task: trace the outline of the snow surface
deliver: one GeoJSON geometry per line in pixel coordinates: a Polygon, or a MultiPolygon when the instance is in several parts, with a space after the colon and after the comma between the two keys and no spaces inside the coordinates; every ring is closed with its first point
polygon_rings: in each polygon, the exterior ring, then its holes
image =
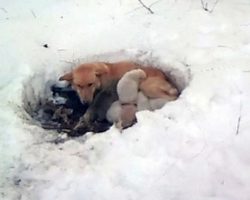
{"type": "Polygon", "coordinates": [[[203,0],[209,11],[203,10],[200,0],[142,0],[146,5],[150,5],[155,14],[151,14],[136,0],[73,0],[69,1],[63,0],[17,0],[13,1],[1,0],[0,5],[0,170],[0,199],[9,200],[76,200],[80,199],[97,200],[103,199],[136,200],[143,199],[148,200],[185,199],[200,200],[206,199],[227,200],[250,200],[250,123],[249,105],[250,89],[250,4],[248,0],[203,0]],[[180,88],[184,89],[179,99],[166,105],[161,109],[154,112],[144,111],[137,113],[138,123],[121,134],[113,127],[103,134],[94,135],[90,133],[82,137],[74,139],[66,139],[66,142],[55,145],[51,141],[58,136],[55,132],[42,130],[29,116],[24,108],[33,108],[38,102],[49,96],[48,86],[57,80],[58,76],[78,63],[97,60],[115,61],[127,58],[151,64],[165,71],[173,77],[180,88]],[[42,46],[48,43],[48,49],[42,46]]]}

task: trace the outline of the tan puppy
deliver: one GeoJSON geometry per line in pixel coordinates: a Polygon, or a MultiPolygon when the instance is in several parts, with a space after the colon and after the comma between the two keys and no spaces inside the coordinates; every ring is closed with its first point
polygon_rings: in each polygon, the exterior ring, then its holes
{"type": "Polygon", "coordinates": [[[143,67],[133,62],[125,61],[124,62],[110,63],[99,62],[83,64],[72,70],[73,71],[62,76],[59,80],[65,80],[70,82],[72,86],[78,94],[82,102],[92,102],[95,91],[102,88],[111,80],[118,80],[127,72],[131,70],[140,68],[144,70],[148,78],[140,84],[140,88],[146,96],[153,98],[157,98],[171,95],[177,97],[177,90],[171,84],[167,82],[166,78],[163,72],[158,69],[150,67],[143,67]]]}
{"type": "Polygon", "coordinates": [[[120,130],[124,128],[127,128],[133,125],[136,121],[136,115],[135,115],[137,110],[136,106],[133,104],[125,104],[127,105],[122,105],[121,115],[120,120],[117,125],[117,126],[120,130]]]}
{"type": "Polygon", "coordinates": [[[141,69],[136,69],[125,73],[121,79],[119,81],[117,85],[117,93],[121,104],[134,104],[136,103],[139,89],[139,85],[142,80],[146,79],[146,73],[141,69]]]}

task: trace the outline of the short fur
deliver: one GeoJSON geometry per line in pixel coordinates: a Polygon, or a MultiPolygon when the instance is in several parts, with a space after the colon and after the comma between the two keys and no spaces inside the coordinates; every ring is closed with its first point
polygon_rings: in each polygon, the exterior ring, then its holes
{"type": "Polygon", "coordinates": [[[59,80],[65,80],[70,82],[74,90],[77,92],[82,103],[89,103],[93,101],[95,91],[98,89],[102,90],[101,89],[109,84],[110,81],[115,80],[119,80],[122,76],[126,72],[136,68],[137,66],[135,63],[129,62],[108,63],[100,62],[97,62],[93,63],[86,63],[79,66],[72,70],[72,72],[67,73],[59,78],[59,80]]]}
{"type": "Polygon", "coordinates": [[[152,109],[153,111],[159,109],[160,109],[169,101],[163,98],[159,98],[157,99],[153,99],[149,100],[150,104],[151,111],[152,109]]]}
{"type": "Polygon", "coordinates": [[[136,106],[133,104],[125,104],[127,105],[122,105],[121,115],[120,120],[117,125],[118,125],[118,128],[127,128],[133,125],[136,121],[136,115],[135,115],[137,110],[136,106]]]}
{"type": "Polygon", "coordinates": [[[121,113],[122,108],[120,103],[119,101],[115,101],[115,103],[114,101],[108,110],[106,115],[106,119],[111,123],[117,123],[119,121],[121,113]]]}
{"type": "Polygon", "coordinates": [[[126,128],[132,126],[136,121],[136,116],[135,114],[137,110],[136,106],[134,104],[130,104],[122,105],[119,101],[115,101],[111,106],[108,111],[106,116],[108,121],[111,123],[115,123],[116,127],[120,129],[126,128]]]}
{"type": "Polygon", "coordinates": [[[95,121],[100,121],[98,122],[105,121],[106,119],[106,115],[108,110],[112,104],[114,102],[118,100],[118,96],[116,91],[117,81],[113,81],[109,84],[99,92],[97,94],[94,99],[94,100],[87,110],[86,112],[81,118],[78,123],[75,127],[75,129],[82,126],[83,125],[87,125],[94,122],[95,121]]]}
{"type": "Polygon", "coordinates": [[[150,98],[157,98],[172,97],[174,101],[178,96],[178,91],[171,83],[166,80],[159,77],[148,77],[146,80],[141,83],[139,87],[140,89],[144,94],[145,95],[150,98]]]}
{"type": "Polygon", "coordinates": [[[178,93],[177,91],[173,86],[169,88],[169,84],[163,72],[158,69],[150,67],[143,67],[133,62],[127,61],[122,61],[124,62],[108,63],[101,62],[87,63],[83,64],[77,67],[70,72],[65,74],[58,79],[63,80],[69,81],[74,89],[78,94],[80,98],[81,102],[89,102],[89,103],[93,101],[94,94],[97,89],[101,89],[111,81],[114,80],[118,80],[127,72],[131,70],[140,68],[146,73],[148,78],[141,83],[140,87],[146,96],[153,98],[157,98],[171,95],[176,97],[178,93]],[[157,84],[153,83],[154,79],[158,81],[157,84]]]}
{"type": "Polygon", "coordinates": [[[140,82],[144,79],[146,79],[146,74],[143,70],[139,69],[135,69],[137,70],[132,70],[124,74],[122,78],[119,81],[117,85],[117,91],[119,98],[119,100],[121,104],[125,104],[136,103],[138,94],[139,86],[140,82]]]}
{"type": "Polygon", "coordinates": [[[163,98],[154,98],[154,99],[146,97],[142,92],[139,92],[137,102],[137,109],[138,111],[147,110],[154,111],[154,110],[162,108],[167,102],[175,100],[175,97],[170,96],[166,96],[163,98]]]}
{"type": "Polygon", "coordinates": [[[138,94],[137,103],[137,109],[138,111],[147,110],[152,110],[150,104],[148,97],[147,97],[143,94],[144,93],[140,91],[138,94]]]}

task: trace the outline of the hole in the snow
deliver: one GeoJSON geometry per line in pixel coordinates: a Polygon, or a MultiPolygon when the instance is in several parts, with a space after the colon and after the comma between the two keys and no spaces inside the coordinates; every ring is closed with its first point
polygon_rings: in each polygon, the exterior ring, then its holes
{"type": "MultiPolygon", "coordinates": [[[[82,104],[76,92],[72,88],[70,84],[66,82],[59,82],[58,77],[64,73],[53,75],[44,72],[33,75],[27,82],[24,87],[23,96],[24,108],[34,121],[45,129],[55,130],[59,132],[66,133],[70,136],[79,136],[84,134],[87,132],[102,132],[108,130],[112,124],[106,119],[95,118],[95,120],[87,124],[83,122],[84,125],[77,128],[80,124],[81,118],[85,113],[88,108],[87,104],[82,104]]],[[[182,65],[179,62],[177,67],[175,62],[170,65],[168,63],[161,63],[150,56],[146,57],[144,52],[141,56],[129,57],[129,59],[143,66],[152,66],[159,69],[164,73],[171,84],[178,89],[179,93],[181,93],[188,83],[190,78],[187,69],[182,65]]],[[[103,111],[103,105],[111,105],[112,102],[116,101],[118,97],[109,93],[112,89],[109,88],[96,93],[94,101],[99,98],[95,105],[95,109],[91,110],[95,116],[99,111],[103,114],[104,111],[107,112],[106,107],[103,111]],[[103,92],[102,96],[100,96],[101,92],[103,92]]],[[[108,59],[105,55],[90,59],[80,63],[95,61],[115,62],[113,58],[108,59]]],[[[132,116],[126,114],[134,111],[129,105],[126,109],[125,114],[127,118],[132,116]]],[[[118,82],[112,82],[111,87],[118,82]]],[[[128,125],[134,124],[135,120],[128,125]]],[[[106,113],[105,117],[108,118],[106,113]]],[[[115,112],[117,111],[115,107],[115,112]]]]}

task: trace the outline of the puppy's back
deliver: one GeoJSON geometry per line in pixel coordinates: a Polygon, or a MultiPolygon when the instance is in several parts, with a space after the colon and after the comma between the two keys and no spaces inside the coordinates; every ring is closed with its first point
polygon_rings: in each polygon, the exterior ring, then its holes
{"type": "Polygon", "coordinates": [[[166,75],[160,70],[156,68],[150,67],[142,67],[139,69],[141,69],[146,73],[147,77],[159,77],[165,79],[166,79],[166,75]]]}
{"type": "Polygon", "coordinates": [[[137,99],[139,84],[141,81],[141,80],[146,78],[146,75],[144,71],[140,69],[134,69],[136,70],[132,70],[124,74],[124,75],[120,80],[117,85],[117,91],[119,99],[121,103],[136,103],[137,99]]]}

